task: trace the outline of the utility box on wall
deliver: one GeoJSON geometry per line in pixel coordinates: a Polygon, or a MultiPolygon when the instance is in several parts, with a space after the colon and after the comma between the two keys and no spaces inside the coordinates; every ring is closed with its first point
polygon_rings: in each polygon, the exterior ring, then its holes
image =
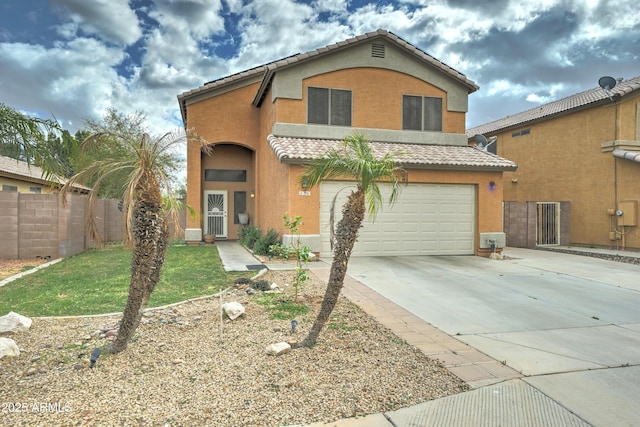
{"type": "Polygon", "coordinates": [[[616,213],[618,217],[618,226],[637,226],[637,220],[638,216],[637,211],[637,200],[628,200],[624,201],[619,201],[616,213]]]}
{"type": "Polygon", "coordinates": [[[493,243],[495,248],[504,248],[506,245],[506,237],[505,233],[499,232],[495,232],[493,233],[480,233],[480,248],[485,249],[491,248],[491,244],[493,243]]]}

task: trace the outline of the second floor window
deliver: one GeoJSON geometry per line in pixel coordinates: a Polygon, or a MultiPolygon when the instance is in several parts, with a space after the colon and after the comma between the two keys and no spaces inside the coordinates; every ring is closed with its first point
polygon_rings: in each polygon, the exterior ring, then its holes
{"type": "Polygon", "coordinates": [[[348,90],[308,87],[308,124],[322,124],[338,126],[351,126],[352,98],[352,93],[348,90]]]}
{"type": "Polygon", "coordinates": [[[442,131],[442,98],[417,96],[409,95],[403,95],[403,130],[442,131]]]}

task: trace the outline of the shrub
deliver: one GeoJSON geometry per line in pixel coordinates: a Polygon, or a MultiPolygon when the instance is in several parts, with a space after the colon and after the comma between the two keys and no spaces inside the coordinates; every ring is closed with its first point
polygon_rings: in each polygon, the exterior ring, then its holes
{"type": "Polygon", "coordinates": [[[269,290],[270,288],[269,282],[266,280],[257,280],[252,283],[253,288],[264,292],[265,291],[269,290]]]}
{"type": "Polygon", "coordinates": [[[235,284],[245,285],[252,284],[252,280],[248,278],[242,277],[235,280],[234,283],[235,284]]]}
{"type": "Polygon", "coordinates": [[[269,254],[267,254],[271,257],[279,257],[287,259],[289,259],[290,255],[289,246],[282,243],[278,243],[280,244],[271,245],[269,248],[269,254]]]}
{"type": "Polygon", "coordinates": [[[251,249],[255,244],[261,237],[262,231],[260,228],[253,225],[247,225],[240,228],[238,232],[239,237],[241,245],[251,249]]]}
{"type": "Polygon", "coordinates": [[[277,231],[271,228],[266,234],[258,239],[253,246],[253,250],[255,254],[260,255],[269,255],[269,250],[271,246],[276,245],[280,243],[280,237],[277,231]]]}

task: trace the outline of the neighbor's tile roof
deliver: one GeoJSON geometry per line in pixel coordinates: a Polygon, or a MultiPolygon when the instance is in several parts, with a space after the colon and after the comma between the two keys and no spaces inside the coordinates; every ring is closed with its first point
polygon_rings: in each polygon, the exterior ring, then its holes
{"type": "MultiPolygon", "coordinates": [[[[467,130],[467,135],[471,137],[478,134],[487,135],[506,129],[527,124],[527,123],[544,119],[557,115],[570,112],[572,110],[609,100],[609,96],[599,85],[598,87],[579,93],[512,115],[467,130]]],[[[635,77],[628,80],[624,80],[616,85],[610,92],[613,99],[617,99],[634,91],[640,89],[640,77],[635,77]]]]}
{"type": "MultiPolygon", "coordinates": [[[[49,180],[45,179],[45,173],[40,167],[33,165],[29,165],[28,163],[4,156],[0,156],[0,176],[5,176],[11,178],[45,185],[49,185],[53,182],[59,184],[67,183],[65,179],[58,178],[54,177],[49,180]]],[[[72,187],[79,189],[86,190],[90,190],[90,188],[79,184],[77,184],[72,187]]]]}
{"type": "MultiPolygon", "coordinates": [[[[514,170],[518,167],[514,162],[470,146],[435,145],[379,142],[371,142],[374,154],[381,157],[387,153],[397,153],[396,158],[404,167],[410,168],[437,169],[442,168],[486,170],[514,170]]],[[[312,159],[321,158],[328,149],[340,149],[343,141],[337,140],[283,137],[269,135],[267,139],[279,161],[286,163],[304,163],[312,159]]]]}
{"type": "Polygon", "coordinates": [[[369,39],[384,37],[392,41],[397,45],[440,70],[451,77],[456,79],[468,88],[469,93],[477,91],[479,86],[460,72],[442,62],[391,32],[382,29],[361,35],[308,52],[296,54],[221,78],[208,82],[197,88],[179,94],[178,98],[183,119],[186,124],[186,99],[198,94],[242,80],[263,76],[263,81],[260,87],[261,92],[267,87],[270,82],[264,81],[270,79],[277,70],[286,67],[312,59],[369,39]]]}

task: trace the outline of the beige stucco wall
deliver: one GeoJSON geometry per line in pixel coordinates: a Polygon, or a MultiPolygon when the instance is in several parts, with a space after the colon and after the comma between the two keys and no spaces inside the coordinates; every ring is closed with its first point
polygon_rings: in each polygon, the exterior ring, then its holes
{"type": "MultiPolygon", "coordinates": [[[[515,129],[499,134],[497,145],[498,154],[519,164],[518,171],[504,173],[504,201],[535,202],[567,201],[571,203],[570,222],[570,240],[572,244],[581,245],[607,246],[621,244],[608,240],[612,221],[606,210],[615,208],[620,200],[640,200],[640,163],[614,158],[611,151],[602,151],[601,144],[608,141],[635,139],[637,131],[638,96],[618,104],[608,103],[527,126],[532,131],[527,136],[511,137],[515,129]]],[[[640,248],[640,234],[638,227],[626,228],[626,247],[640,248]]]]}
{"type": "Polygon", "coordinates": [[[402,130],[402,95],[417,95],[439,97],[443,99],[443,133],[464,133],[465,121],[465,113],[448,111],[447,104],[447,93],[441,89],[415,77],[395,71],[385,69],[363,68],[351,68],[310,77],[303,81],[302,99],[287,99],[281,98],[277,100],[278,109],[276,118],[277,122],[306,124],[307,116],[306,99],[308,87],[323,87],[352,90],[352,127],[364,128],[402,130]],[[384,82],[384,84],[376,84],[371,82],[384,82]]]}
{"type": "MultiPolygon", "coordinates": [[[[259,146],[260,112],[251,102],[259,85],[255,83],[248,86],[225,92],[213,97],[207,98],[187,106],[188,116],[187,128],[193,128],[198,135],[213,145],[220,143],[229,144],[237,144],[252,150],[257,150],[259,146]]],[[[202,208],[203,187],[202,189],[203,177],[202,154],[200,145],[196,142],[190,142],[187,151],[187,202],[190,206],[202,208]]],[[[195,217],[187,216],[187,228],[201,228],[202,217],[199,215],[195,217]]],[[[213,157],[216,151],[214,146],[213,157]]]]}
{"type": "MultiPolygon", "coordinates": [[[[313,86],[348,89],[352,91],[353,128],[402,130],[402,94],[443,97],[443,133],[465,135],[465,112],[449,110],[447,93],[461,93],[449,87],[447,91],[409,73],[403,73],[386,68],[363,67],[324,72],[302,78],[302,87],[294,91],[297,95],[293,99],[281,96],[288,91],[280,91],[278,96],[274,96],[272,87],[268,90],[259,108],[253,107],[252,103],[257,89],[257,83],[238,89],[224,92],[215,97],[187,104],[188,127],[192,127],[203,137],[212,143],[239,144],[255,151],[255,203],[251,214],[254,224],[265,230],[273,228],[282,234],[286,233],[282,218],[285,211],[290,216],[302,215],[304,224],[301,228],[302,234],[319,234],[319,192],[317,188],[310,189],[310,195],[300,195],[301,187],[297,180],[303,171],[301,166],[280,163],[267,143],[267,138],[276,123],[306,125],[306,87],[313,86]],[[377,80],[385,84],[371,84],[377,80]]],[[[502,232],[502,172],[435,170],[409,170],[408,180],[413,183],[453,183],[474,185],[476,189],[477,211],[476,243],[481,232],[502,232]],[[498,184],[495,190],[488,189],[491,180],[498,184]]],[[[188,149],[187,202],[193,206],[202,206],[202,173],[204,166],[199,147],[192,145],[188,149]]],[[[201,228],[201,219],[188,219],[187,228],[201,228]]],[[[467,104],[457,99],[457,109],[467,104]]],[[[238,238],[229,228],[229,239],[238,238]]],[[[476,254],[488,252],[477,247],[476,254]]],[[[429,133],[424,133],[425,143],[429,140],[429,133]]]]}

